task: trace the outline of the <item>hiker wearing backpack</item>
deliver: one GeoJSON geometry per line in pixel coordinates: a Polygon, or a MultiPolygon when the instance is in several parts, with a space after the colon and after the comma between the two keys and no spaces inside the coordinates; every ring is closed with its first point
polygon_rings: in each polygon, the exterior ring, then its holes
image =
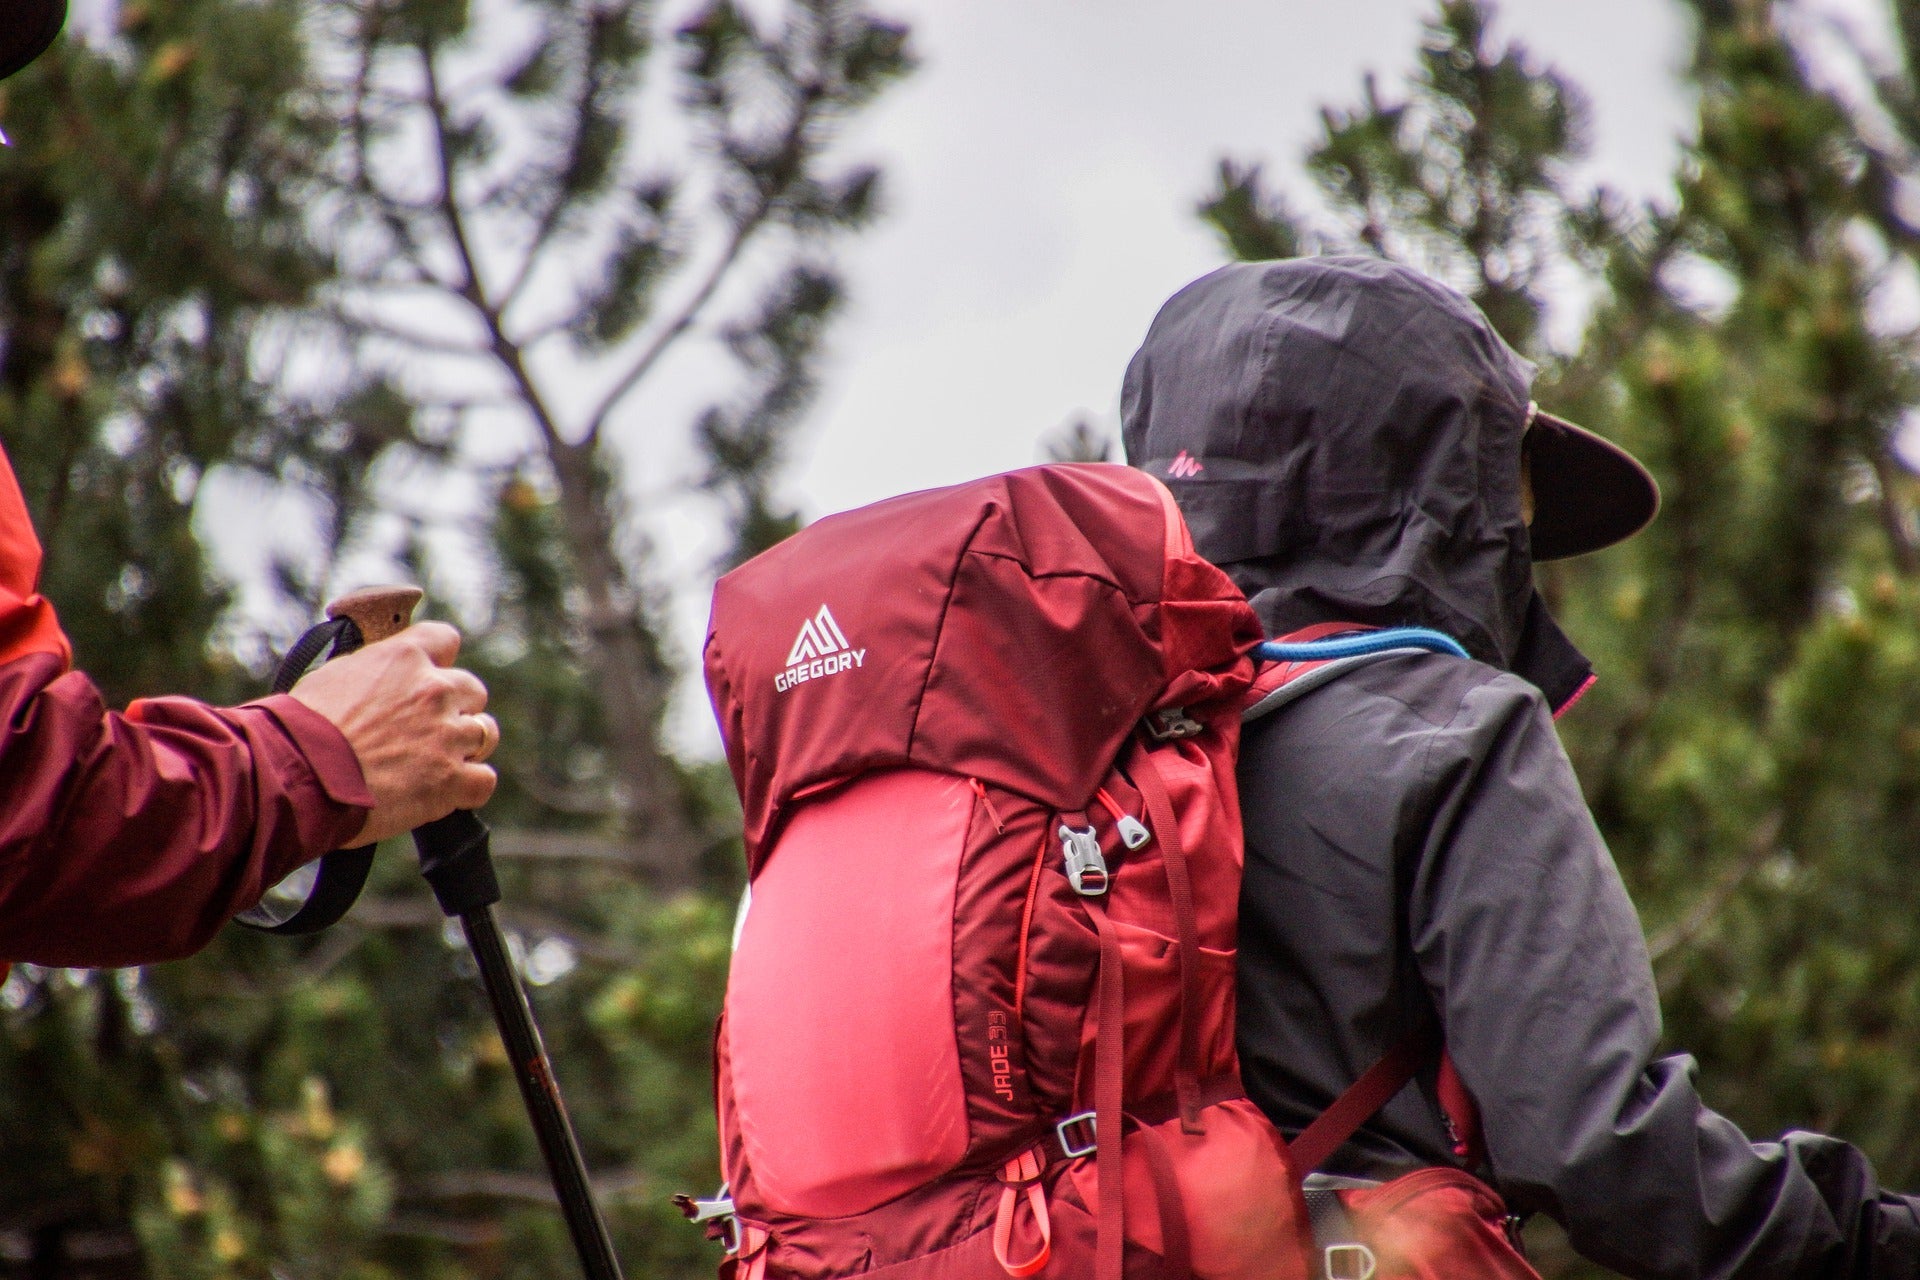
{"type": "MultiPolygon", "coordinates": [[[[487,800],[496,781],[485,762],[499,740],[481,680],[453,664],[461,637],[445,623],[423,623],[319,669],[288,693],[225,709],[180,696],[142,700],[123,713],[109,711],[85,674],[71,669],[71,648],[50,601],[37,592],[42,553],[11,465],[0,450],[0,978],[12,960],[67,967],[141,964],[190,954],[294,869],[340,846],[369,844],[487,800]]],[[[0,80],[23,68],[50,45],[67,16],[65,0],[0,0],[0,80]]]]}
{"type": "MultiPolygon", "coordinates": [[[[1701,1101],[1687,1056],[1656,1057],[1661,1015],[1641,928],[1552,725],[1593,679],[1588,663],[1556,626],[1531,582],[1531,562],[1591,552],[1637,532],[1658,505],[1653,482],[1626,453],[1531,404],[1532,367],[1509,348],[1467,298],[1417,272],[1373,258],[1334,257],[1229,265],[1182,289],[1160,311],[1125,377],[1122,428],[1128,460],[1169,486],[1202,553],[1243,589],[1269,638],[1419,624],[1459,639],[1472,660],[1413,652],[1358,665],[1246,725],[1237,766],[1247,851],[1239,923],[1238,1059],[1248,1093],[1288,1136],[1299,1135],[1344,1094],[1365,1122],[1317,1163],[1307,1188],[1341,1187],[1352,1218],[1395,1187],[1467,1169],[1491,1184],[1479,1212],[1553,1217],[1582,1255],[1630,1277],[1884,1277],[1920,1275],[1920,1218],[1913,1198],[1883,1190],[1857,1148],[1811,1132],[1757,1144],[1701,1101]]],[[[1357,1229],[1333,1213],[1322,1234],[1357,1229]]]]}

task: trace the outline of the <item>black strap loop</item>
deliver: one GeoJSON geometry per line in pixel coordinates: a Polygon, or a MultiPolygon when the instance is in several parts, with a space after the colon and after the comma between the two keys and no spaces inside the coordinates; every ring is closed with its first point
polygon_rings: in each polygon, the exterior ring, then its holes
{"type": "MultiPolygon", "coordinates": [[[[322,931],[342,918],[358,898],[370,873],[376,846],[370,845],[330,852],[320,859],[315,879],[304,901],[295,907],[264,900],[233,918],[237,924],[258,931],[286,936],[304,935],[322,931]]],[[[287,693],[324,649],[330,658],[360,649],[364,640],[354,620],[342,615],[310,628],[291,647],[276,670],[272,688],[278,693],[287,693]]]]}
{"type": "Polygon", "coordinates": [[[339,921],[354,904],[368,879],[377,845],[367,845],[330,852],[321,858],[313,884],[303,902],[293,907],[266,899],[234,917],[236,923],[257,931],[286,936],[297,936],[319,932],[339,921]]]}
{"type": "Polygon", "coordinates": [[[322,650],[332,646],[329,659],[362,648],[362,638],[358,627],[350,617],[341,616],[309,628],[292,646],[277,667],[272,686],[274,693],[285,693],[291,690],[322,650]]]}

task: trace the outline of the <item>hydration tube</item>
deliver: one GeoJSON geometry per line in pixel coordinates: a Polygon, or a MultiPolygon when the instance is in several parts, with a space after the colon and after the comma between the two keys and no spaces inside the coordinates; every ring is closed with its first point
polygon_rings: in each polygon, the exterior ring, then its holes
{"type": "Polygon", "coordinates": [[[1444,633],[1429,628],[1405,627],[1357,633],[1320,640],[1290,643],[1267,640],[1254,648],[1253,655],[1263,661],[1320,661],[1377,654],[1396,649],[1420,649],[1466,658],[1470,656],[1460,643],[1444,633]]]}

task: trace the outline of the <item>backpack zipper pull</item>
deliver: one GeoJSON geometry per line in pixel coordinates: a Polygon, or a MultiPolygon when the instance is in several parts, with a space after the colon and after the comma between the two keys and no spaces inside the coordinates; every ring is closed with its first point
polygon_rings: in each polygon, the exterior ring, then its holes
{"type": "Polygon", "coordinates": [[[1151,713],[1143,722],[1143,726],[1149,737],[1158,742],[1182,739],[1199,735],[1205,731],[1205,725],[1187,715],[1184,707],[1170,707],[1151,713]]]}
{"type": "Polygon", "coordinates": [[[1006,834],[1006,828],[988,796],[984,785],[978,778],[968,777],[966,781],[986,811],[997,832],[1002,835],[1006,834]]]}
{"type": "Polygon", "coordinates": [[[1137,819],[1123,810],[1105,788],[1100,788],[1095,795],[1114,818],[1123,846],[1130,851],[1139,849],[1151,840],[1151,835],[1148,829],[1137,819]]]}
{"type": "Polygon", "coordinates": [[[1063,822],[1057,830],[1062,844],[1066,873],[1075,891],[1083,896],[1101,896],[1109,887],[1109,871],[1093,828],[1089,826],[1077,829],[1063,822]]]}

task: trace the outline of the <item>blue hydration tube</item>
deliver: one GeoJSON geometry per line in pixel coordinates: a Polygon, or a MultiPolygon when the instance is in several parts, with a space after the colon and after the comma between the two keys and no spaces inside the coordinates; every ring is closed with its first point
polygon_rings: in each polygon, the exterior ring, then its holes
{"type": "Polygon", "coordinates": [[[1407,627],[1358,633],[1310,642],[1288,643],[1268,641],[1256,646],[1253,653],[1256,658],[1266,661],[1317,661],[1376,654],[1391,650],[1415,648],[1466,658],[1470,656],[1460,643],[1444,633],[1427,628],[1407,627]]]}

